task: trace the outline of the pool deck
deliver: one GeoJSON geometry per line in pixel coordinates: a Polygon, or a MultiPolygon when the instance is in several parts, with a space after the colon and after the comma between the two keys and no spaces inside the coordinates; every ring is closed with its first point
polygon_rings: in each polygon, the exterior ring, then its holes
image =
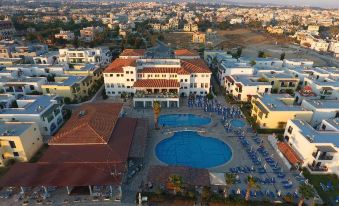
{"type": "MultiPolygon", "coordinates": [[[[248,155],[244,147],[239,142],[237,137],[233,132],[227,133],[224,128],[222,122],[222,117],[214,113],[205,112],[200,108],[189,108],[182,102],[180,108],[162,109],[161,114],[186,114],[188,113],[210,117],[212,120],[210,124],[197,127],[165,127],[158,130],[154,130],[153,113],[152,109],[131,109],[127,110],[127,116],[147,118],[149,121],[150,130],[145,157],[145,168],[136,181],[130,184],[137,184],[133,187],[138,187],[143,181],[145,184],[148,168],[153,165],[167,165],[159,160],[156,156],[155,151],[156,145],[161,141],[172,136],[174,131],[189,130],[200,131],[199,134],[203,136],[214,137],[224,142],[230,146],[232,150],[232,156],[231,160],[224,164],[213,168],[207,168],[210,172],[227,173],[231,167],[247,166],[251,167],[253,164],[248,155]]],[[[254,177],[266,178],[275,177],[277,183],[273,184],[268,184],[262,185],[260,190],[264,192],[268,190],[274,192],[276,196],[276,191],[280,190],[282,194],[286,194],[287,192],[292,193],[298,188],[299,184],[294,175],[299,174],[295,172],[290,172],[271,145],[267,142],[267,135],[263,135],[264,145],[267,150],[279,164],[286,176],[283,180],[291,180],[294,186],[290,189],[286,190],[281,183],[282,179],[278,179],[269,165],[266,166],[267,174],[251,173],[254,177]]],[[[239,189],[246,189],[246,183],[243,181],[249,174],[239,174],[239,176],[241,183],[235,185],[230,188],[236,190],[239,189]]],[[[245,137],[253,147],[253,149],[257,149],[258,145],[252,140],[251,136],[255,135],[254,133],[246,132],[245,137]]],[[[242,130],[247,131],[249,126],[245,119],[246,125],[242,130]]],[[[260,155],[258,156],[261,157],[264,163],[264,158],[260,155]]]]}

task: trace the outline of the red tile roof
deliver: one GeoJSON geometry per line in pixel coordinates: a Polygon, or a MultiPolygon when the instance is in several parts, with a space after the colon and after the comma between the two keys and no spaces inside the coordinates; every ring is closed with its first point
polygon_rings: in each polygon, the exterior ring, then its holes
{"type": "Polygon", "coordinates": [[[140,73],[168,73],[185,74],[190,74],[189,72],[180,67],[180,68],[163,67],[145,67],[141,70],[137,72],[140,73]]]}
{"type": "Polygon", "coordinates": [[[180,50],[175,50],[174,52],[175,56],[199,56],[199,54],[197,52],[188,50],[189,49],[178,49],[180,50]]]}
{"type": "Polygon", "coordinates": [[[119,55],[122,56],[129,56],[133,57],[138,56],[144,56],[144,55],[146,51],[143,49],[126,49],[119,55]]]}
{"type": "Polygon", "coordinates": [[[228,76],[224,77],[231,83],[234,83],[234,79],[233,81],[232,77],[228,76]]]}
{"type": "Polygon", "coordinates": [[[130,66],[135,66],[136,64],[136,59],[118,59],[120,58],[116,59],[104,70],[104,73],[123,73],[123,67],[130,66]]]}
{"type": "Polygon", "coordinates": [[[138,88],[138,87],[145,88],[157,88],[155,87],[164,88],[176,88],[180,87],[180,83],[176,80],[157,79],[140,79],[142,80],[138,80],[134,83],[133,87],[138,88]]]}
{"type": "Polygon", "coordinates": [[[304,162],[301,159],[292,148],[287,144],[289,143],[283,142],[278,142],[277,144],[279,149],[285,157],[292,165],[296,165],[296,164],[304,162]]]}
{"type": "Polygon", "coordinates": [[[60,186],[58,187],[72,186],[105,185],[120,185],[122,180],[122,175],[121,171],[125,168],[125,165],[112,165],[105,163],[93,163],[89,164],[85,163],[76,163],[74,164],[70,163],[66,164],[50,163],[16,163],[0,180],[0,187],[9,186],[22,186],[26,187],[49,186],[60,186]],[[117,172],[116,175],[112,175],[112,171],[117,172]]]}
{"type": "Polygon", "coordinates": [[[110,138],[120,113],[122,109],[122,104],[118,103],[89,103],[87,104],[83,104],[80,108],[73,112],[72,116],[67,122],[59,131],[49,142],[50,145],[55,145],[90,144],[106,144],[110,138]]]}
{"type": "Polygon", "coordinates": [[[184,69],[190,73],[211,73],[210,69],[209,68],[206,64],[202,59],[192,59],[188,60],[181,60],[181,65],[184,69]]]}
{"type": "Polygon", "coordinates": [[[66,145],[51,145],[43,156],[40,160],[40,162],[47,163],[47,162],[60,163],[105,163],[103,162],[112,163],[117,163],[126,162],[127,160],[137,124],[137,119],[133,118],[120,118],[116,124],[113,132],[109,139],[109,142],[106,144],[88,144],[66,145]]]}

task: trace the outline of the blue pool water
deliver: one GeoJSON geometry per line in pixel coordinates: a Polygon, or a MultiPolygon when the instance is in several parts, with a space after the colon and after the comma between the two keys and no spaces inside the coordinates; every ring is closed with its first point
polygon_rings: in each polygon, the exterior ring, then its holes
{"type": "Polygon", "coordinates": [[[230,120],[232,121],[230,122],[233,127],[237,127],[241,128],[245,126],[245,122],[241,120],[235,119],[234,120],[230,120]]]}
{"type": "Polygon", "coordinates": [[[155,149],[155,153],[159,160],[167,164],[172,165],[187,166],[195,168],[208,168],[218,166],[223,164],[227,162],[231,159],[232,155],[231,149],[228,145],[221,141],[215,138],[202,136],[196,132],[192,131],[183,131],[181,132],[176,132],[172,137],[165,139],[158,143],[155,149]]]}
{"type": "Polygon", "coordinates": [[[158,120],[159,125],[162,126],[163,124],[166,126],[199,126],[208,124],[212,121],[211,120],[210,118],[192,114],[169,114],[165,115],[160,115],[159,119],[158,120]]]}

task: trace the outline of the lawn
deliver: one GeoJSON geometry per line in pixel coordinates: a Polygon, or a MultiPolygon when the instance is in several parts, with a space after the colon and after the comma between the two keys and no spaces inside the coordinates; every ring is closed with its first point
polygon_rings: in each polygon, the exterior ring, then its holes
{"type": "Polygon", "coordinates": [[[325,203],[332,204],[330,205],[334,204],[336,198],[339,194],[339,189],[338,191],[339,185],[339,178],[335,175],[314,175],[310,174],[308,170],[306,169],[305,168],[303,173],[305,177],[309,179],[310,183],[314,186],[317,191],[319,195],[325,203]],[[334,187],[334,190],[328,191],[327,192],[323,191],[320,185],[320,183],[322,183],[326,186],[329,181],[331,181],[334,187]]]}

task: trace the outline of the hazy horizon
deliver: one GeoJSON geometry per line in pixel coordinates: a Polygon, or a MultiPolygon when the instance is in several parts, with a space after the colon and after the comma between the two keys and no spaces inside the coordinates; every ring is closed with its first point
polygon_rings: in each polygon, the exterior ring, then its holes
{"type": "Polygon", "coordinates": [[[237,0],[233,2],[244,3],[266,3],[283,5],[287,5],[304,6],[327,7],[325,8],[339,8],[339,0],[321,0],[323,1],[315,0],[298,0],[300,1],[292,0],[286,0],[282,2],[283,1],[273,0],[237,0]]]}

